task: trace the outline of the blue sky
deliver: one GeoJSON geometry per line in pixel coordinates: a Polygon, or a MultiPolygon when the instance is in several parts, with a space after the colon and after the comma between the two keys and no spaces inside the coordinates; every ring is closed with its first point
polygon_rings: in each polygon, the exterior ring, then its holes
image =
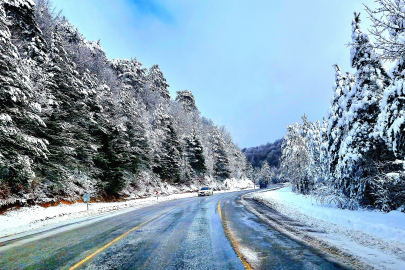
{"type": "Polygon", "coordinates": [[[210,1],[170,0],[52,0],[54,4],[80,31],[89,40],[101,40],[101,44],[110,59],[135,57],[147,68],[158,63],[170,86],[169,90],[174,100],[176,91],[188,89],[193,93],[202,115],[212,119],[217,125],[225,125],[241,148],[255,146],[279,139],[285,134],[286,125],[299,121],[304,112],[312,122],[325,116],[330,103],[334,78],[333,64],[338,63],[344,71],[355,72],[350,67],[350,50],[345,44],[350,40],[353,11],[362,12],[363,29],[367,29],[370,23],[362,3],[375,7],[374,0],[286,0],[214,0],[210,1]]]}

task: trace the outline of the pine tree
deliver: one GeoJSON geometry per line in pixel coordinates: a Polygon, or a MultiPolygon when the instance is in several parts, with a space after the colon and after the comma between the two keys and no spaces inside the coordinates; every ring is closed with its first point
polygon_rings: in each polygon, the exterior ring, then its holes
{"type": "Polygon", "coordinates": [[[324,117],[320,132],[321,143],[320,150],[320,160],[323,179],[315,183],[315,188],[319,187],[320,186],[327,186],[330,182],[330,172],[329,168],[330,160],[330,153],[328,150],[328,141],[329,143],[328,132],[329,128],[328,127],[328,122],[324,117]]]}
{"type": "Polygon", "coordinates": [[[100,173],[96,175],[101,181],[100,185],[103,191],[108,195],[116,196],[122,189],[125,185],[124,172],[123,168],[127,161],[124,155],[127,146],[126,142],[122,139],[119,128],[113,125],[106,125],[100,134],[99,133],[101,146],[94,158],[95,165],[100,169],[100,173]]]}
{"type": "Polygon", "coordinates": [[[327,147],[329,155],[329,174],[332,178],[331,180],[333,183],[335,174],[335,169],[339,159],[339,154],[340,146],[344,132],[344,128],[345,128],[343,119],[344,111],[346,107],[341,104],[345,104],[346,98],[345,92],[344,90],[347,83],[347,77],[342,75],[340,68],[337,64],[334,65],[335,71],[335,84],[333,88],[332,104],[328,111],[328,127],[327,136],[328,138],[327,147]]]}
{"type": "Polygon", "coordinates": [[[155,112],[154,121],[155,127],[161,129],[162,133],[162,147],[161,151],[155,158],[155,165],[153,171],[158,174],[162,179],[177,182],[181,181],[180,175],[181,171],[182,149],[178,136],[173,124],[172,118],[167,114],[162,105],[161,104],[155,112]]]}
{"type": "Polygon", "coordinates": [[[40,63],[44,62],[46,58],[46,43],[36,21],[33,1],[28,0],[2,0],[1,2],[8,17],[12,20],[9,28],[13,36],[14,44],[19,50],[20,56],[28,56],[32,59],[34,59],[40,63]]]}
{"type": "Polygon", "coordinates": [[[374,23],[372,32],[379,42],[379,46],[384,49],[384,56],[389,59],[397,61],[391,71],[391,76],[393,80],[390,86],[385,89],[383,99],[380,106],[381,112],[378,118],[378,124],[375,130],[386,143],[388,147],[395,154],[396,158],[403,159],[405,156],[405,139],[403,132],[405,127],[404,114],[405,103],[404,100],[405,92],[403,88],[403,84],[405,80],[405,57],[403,50],[405,47],[404,39],[405,33],[405,26],[403,18],[405,14],[404,9],[405,1],[397,1],[385,0],[380,2],[381,8],[374,10],[366,7],[371,19],[374,23]],[[383,35],[384,31],[388,31],[389,36],[383,35]],[[376,16],[378,14],[383,16],[376,16]]]}
{"type": "Polygon", "coordinates": [[[125,89],[129,90],[134,93],[135,97],[138,99],[142,99],[144,95],[146,79],[146,68],[142,68],[142,64],[135,58],[131,60],[123,60],[119,59],[111,61],[111,67],[116,73],[121,84],[125,89]]]}
{"type": "Polygon", "coordinates": [[[219,179],[225,179],[230,177],[229,161],[228,157],[228,153],[226,152],[225,143],[218,129],[218,127],[214,126],[211,135],[211,142],[214,159],[214,175],[219,179]]]}
{"type": "Polygon", "coordinates": [[[141,169],[145,169],[149,168],[149,161],[148,152],[150,151],[148,141],[146,135],[145,125],[143,121],[142,121],[140,105],[136,101],[134,97],[128,92],[126,93],[122,90],[120,99],[121,101],[121,112],[120,117],[124,118],[120,121],[123,123],[125,133],[124,138],[127,142],[128,146],[126,150],[127,154],[128,165],[126,166],[132,173],[137,174],[139,173],[141,169]]]}
{"type": "Polygon", "coordinates": [[[182,91],[177,91],[176,93],[177,95],[175,101],[180,102],[183,106],[185,111],[187,112],[191,112],[198,111],[198,109],[195,103],[195,100],[193,95],[190,90],[186,90],[182,91]]]}
{"type": "Polygon", "coordinates": [[[146,80],[149,94],[158,94],[163,100],[168,101],[170,100],[170,94],[168,90],[169,85],[164,77],[164,76],[158,65],[153,65],[149,70],[148,75],[147,73],[146,80]]]}
{"type": "Polygon", "coordinates": [[[247,168],[247,173],[246,171],[247,176],[252,182],[256,183],[256,177],[254,172],[255,172],[253,167],[251,163],[249,162],[248,161],[247,168]]]}
{"type": "Polygon", "coordinates": [[[203,148],[199,138],[198,137],[195,130],[194,127],[190,135],[185,137],[186,145],[186,153],[188,161],[190,165],[194,172],[198,175],[202,175],[206,172],[205,159],[203,153],[203,148]]]}
{"type": "Polygon", "coordinates": [[[32,98],[34,94],[25,80],[25,76],[23,75],[18,67],[20,63],[19,55],[16,48],[11,42],[11,35],[7,25],[6,15],[2,5],[0,5],[0,136],[1,140],[0,147],[0,181],[6,181],[10,186],[25,185],[35,176],[33,162],[35,158],[47,158],[47,140],[33,136],[35,129],[45,125],[43,121],[38,114],[41,110],[40,105],[33,102],[32,98]]]}
{"type": "Polygon", "coordinates": [[[306,142],[308,154],[308,188],[307,192],[311,192],[316,184],[321,181],[323,182],[325,177],[324,172],[322,167],[321,154],[322,137],[321,136],[322,128],[319,120],[315,122],[304,122],[304,125],[308,125],[308,130],[306,136],[306,142]]]}
{"type": "Polygon", "coordinates": [[[86,167],[91,165],[91,157],[94,152],[89,143],[91,140],[89,132],[90,113],[87,103],[95,93],[86,88],[75,69],[75,65],[71,61],[65,50],[57,28],[55,28],[51,39],[49,60],[46,64],[46,72],[52,75],[48,84],[49,90],[56,101],[52,106],[52,110],[45,119],[46,128],[42,129],[42,134],[49,142],[49,148],[50,154],[43,171],[44,174],[56,181],[61,178],[66,177],[68,173],[66,168],[70,169],[86,167]]]}
{"type": "Polygon", "coordinates": [[[263,184],[266,185],[270,183],[271,183],[271,172],[270,167],[267,162],[268,161],[264,161],[260,169],[259,175],[258,176],[259,180],[259,184],[263,184]]]}
{"type": "Polygon", "coordinates": [[[352,103],[346,114],[346,133],[340,149],[340,155],[337,167],[338,186],[342,193],[350,199],[349,207],[355,207],[356,203],[365,204],[373,204],[370,187],[364,177],[374,173],[371,162],[379,160],[384,153],[384,146],[378,139],[373,130],[376,123],[383,90],[390,82],[386,69],[383,65],[375,49],[375,46],[367,34],[361,28],[360,21],[360,14],[355,13],[355,17],[352,22],[352,34],[351,63],[352,67],[357,69],[356,76],[355,95],[352,99],[352,103]]]}

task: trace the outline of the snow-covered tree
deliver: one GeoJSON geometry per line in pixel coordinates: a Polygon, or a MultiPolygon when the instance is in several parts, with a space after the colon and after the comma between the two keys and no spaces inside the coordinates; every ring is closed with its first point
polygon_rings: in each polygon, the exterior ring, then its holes
{"type": "Polygon", "coordinates": [[[328,121],[324,118],[322,124],[320,128],[320,143],[321,141],[320,150],[320,164],[322,179],[318,179],[318,180],[315,184],[315,189],[319,186],[323,186],[328,185],[326,184],[330,182],[330,173],[329,169],[330,159],[330,154],[328,150],[328,144],[329,140],[328,135],[328,121]]]}
{"type": "Polygon", "coordinates": [[[369,184],[363,178],[372,172],[370,161],[374,160],[378,160],[384,150],[380,142],[373,132],[380,110],[379,105],[381,101],[383,90],[390,82],[386,67],[382,63],[373,43],[370,39],[369,35],[361,29],[361,25],[360,14],[355,13],[355,17],[352,22],[351,64],[353,68],[357,69],[356,75],[355,94],[345,116],[346,132],[341,144],[337,168],[338,188],[355,204],[366,204],[370,203],[371,197],[369,184]]]}
{"type": "Polygon", "coordinates": [[[256,180],[255,172],[253,167],[251,163],[249,162],[248,162],[246,171],[246,175],[250,180],[255,182],[256,180]]]}
{"type": "Polygon", "coordinates": [[[190,135],[185,137],[186,145],[186,155],[189,163],[191,167],[197,175],[203,175],[206,171],[207,170],[205,164],[205,158],[203,154],[203,148],[195,129],[193,127],[193,129],[190,135]]]}
{"type": "Polygon", "coordinates": [[[212,132],[210,138],[212,148],[212,152],[214,161],[214,176],[220,179],[225,179],[230,177],[229,161],[225,143],[217,126],[213,126],[212,132]]]}
{"type": "Polygon", "coordinates": [[[158,65],[153,65],[149,70],[146,79],[148,90],[151,93],[155,93],[157,94],[165,100],[168,101],[170,100],[170,94],[168,90],[169,85],[166,80],[163,74],[158,65]]]}
{"type": "Polygon", "coordinates": [[[155,112],[154,117],[154,123],[155,127],[161,129],[161,135],[162,139],[161,144],[162,145],[160,153],[156,153],[155,160],[155,164],[153,169],[155,173],[159,174],[164,180],[168,180],[176,182],[180,182],[180,174],[182,155],[182,148],[176,131],[174,127],[172,117],[167,113],[161,104],[155,112]]]}
{"type": "Polygon", "coordinates": [[[405,1],[401,0],[380,0],[376,2],[381,6],[377,8],[372,9],[366,6],[366,10],[369,15],[371,20],[373,23],[370,32],[376,39],[376,47],[383,50],[382,58],[392,60],[400,59],[405,57],[405,1]]]}
{"type": "Polygon", "coordinates": [[[52,109],[45,118],[46,128],[42,129],[42,134],[49,142],[49,149],[50,153],[46,168],[44,167],[43,173],[54,180],[61,178],[63,174],[67,174],[66,168],[72,169],[81,167],[85,164],[91,163],[91,157],[94,150],[89,146],[90,136],[87,130],[90,120],[90,114],[87,102],[95,94],[94,90],[87,89],[83,83],[76,70],[74,65],[68,56],[63,46],[61,38],[57,28],[55,28],[51,39],[49,60],[46,64],[45,71],[50,74],[48,85],[49,91],[57,101],[51,105],[52,109]]]}
{"type": "Polygon", "coordinates": [[[42,196],[42,191],[56,201],[68,195],[77,198],[83,190],[90,186],[97,187],[101,196],[120,196],[128,193],[129,182],[146,180],[145,175],[159,176],[158,181],[181,182],[202,180],[205,176],[221,179],[232,177],[241,178],[245,176],[247,165],[246,158],[225,129],[216,127],[212,120],[201,117],[191,91],[179,91],[176,101],[170,100],[167,82],[158,66],[154,65],[147,71],[138,60],[109,60],[99,41],[89,41],[64,17],[57,13],[49,0],[1,0],[0,5],[0,136],[2,140],[0,147],[0,189],[9,184],[12,188],[27,184],[35,177],[29,188],[42,187],[33,196],[42,196]],[[50,185],[56,188],[47,190],[50,185]]]}
{"type": "Polygon", "coordinates": [[[35,130],[41,126],[46,126],[38,114],[41,112],[41,106],[33,100],[34,93],[25,80],[26,78],[19,67],[21,63],[17,49],[11,42],[11,34],[8,28],[8,24],[4,8],[0,4],[0,136],[1,140],[0,147],[0,181],[6,181],[10,186],[25,185],[35,176],[34,170],[35,166],[34,161],[37,158],[47,159],[47,141],[41,138],[34,136],[35,130]]]}
{"type": "Polygon", "coordinates": [[[264,161],[261,167],[259,172],[258,173],[258,182],[259,184],[263,184],[267,185],[267,184],[271,183],[271,179],[273,175],[269,165],[268,165],[267,161],[264,161]]]}
{"type": "Polygon", "coordinates": [[[177,95],[175,100],[181,103],[183,106],[186,112],[191,112],[198,111],[193,94],[188,90],[185,90],[181,91],[177,91],[176,93],[177,95]]]}
{"type": "Polygon", "coordinates": [[[308,156],[308,177],[310,180],[311,192],[315,184],[319,182],[324,182],[325,177],[323,165],[321,158],[321,151],[322,139],[321,135],[322,129],[320,121],[312,122],[305,121],[304,124],[308,126],[306,136],[306,141],[308,156]]]}
{"type": "Polygon", "coordinates": [[[333,87],[333,93],[331,102],[331,106],[328,111],[328,130],[327,134],[328,140],[329,166],[329,171],[331,176],[334,177],[335,168],[338,162],[339,156],[340,145],[344,134],[344,128],[343,113],[344,115],[346,97],[344,91],[348,79],[346,76],[342,75],[340,67],[336,64],[334,65],[335,71],[335,83],[333,87]]]}
{"type": "MultiPolygon", "coordinates": [[[[281,177],[290,182],[292,186],[293,191],[306,194],[309,190],[309,185],[307,171],[308,166],[309,162],[309,158],[306,140],[306,135],[307,133],[306,126],[296,123],[293,125],[287,125],[287,133],[284,138],[282,145],[281,168],[281,177]]],[[[302,118],[305,123],[306,119],[305,114],[302,118]]]]}
{"type": "Polygon", "coordinates": [[[141,98],[144,96],[146,77],[146,70],[148,69],[142,67],[142,63],[141,63],[135,58],[131,60],[124,60],[118,59],[111,61],[111,66],[116,73],[121,84],[127,89],[133,92],[137,98],[141,98]]]}
{"type": "Polygon", "coordinates": [[[7,15],[11,20],[9,28],[13,38],[13,42],[16,46],[21,56],[24,57],[28,56],[33,59],[41,63],[46,59],[46,43],[36,20],[34,8],[34,3],[30,0],[2,0],[1,2],[7,15]]]}
{"type": "Polygon", "coordinates": [[[56,25],[60,18],[61,12],[62,11],[56,12],[56,7],[53,7],[52,2],[49,0],[34,0],[35,4],[34,9],[36,21],[40,30],[41,30],[43,37],[46,41],[48,43],[50,43],[53,31],[56,25]]]}

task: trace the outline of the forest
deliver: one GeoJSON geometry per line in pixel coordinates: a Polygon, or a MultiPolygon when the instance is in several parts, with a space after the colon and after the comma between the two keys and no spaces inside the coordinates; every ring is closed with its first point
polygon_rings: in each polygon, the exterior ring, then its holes
{"type": "Polygon", "coordinates": [[[216,126],[213,121],[202,116],[198,109],[192,92],[188,90],[177,91],[175,99],[171,97],[168,89],[169,85],[158,65],[146,69],[136,58],[126,59],[109,59],[99,41],[89,41],[47,0],[1,0],[0,11],[0,205],[76,199],[90,190],[92,197],[118,198],[137,188],[142,182],[145,186],[151,181],[174,185],[187,185],[212,179],[220,183],[228,178],[241,179],[246,175],[247,160],[225,127],[216,126]]]}
{"type": "Polygon", "coordinates": [[[247,160],[251,163],[254,168],[261,167],[265,161],[272,167],[279,168],[280,164],[281,150],[281,146],[283,139],[279,139],[272,143],[268,143],[264,145],[261,145],[256,147],[244,148],[241,150],[246,156],[247,160]]]}
{"type": "Polygon", "coordinates": [[[352,22],[350,60],[351,66],[356,70],[355,74],[344,73],[337,64],[333,65],[335,72],[335,81],[332,93],[331,105],[325,118],[321,121],[310,122],[305,114],[302,118],[302,122],[287,126],[287,132],[282,143],[281,170],[281,178],[291,184],[293,191],[315,197],[319,202],[332,204],[345,209],[379,209],[386,212],[393,210],[405,211],[405,175],[404,168],[405,146],[405,83],[405,1],[381,0],[378,8],[372,9],[366,6],[366,10],[373,24],[370,31],[362,30],[360,13],[355,12],[352,22]],[[394,67],[389,70],[383,63],[388,60],[395,61],[394,67]]]}

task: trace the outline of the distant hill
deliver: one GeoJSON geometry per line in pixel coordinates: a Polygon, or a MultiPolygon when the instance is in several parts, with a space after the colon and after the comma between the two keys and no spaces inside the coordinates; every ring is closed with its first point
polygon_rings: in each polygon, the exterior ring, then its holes
{"type": "Polygon", "coordinates": [[[256,146],[258,147],[243,148],[242,151],[245,155],[247,159],[252,165],[254,167],[260,167],[265,159],[271,167],[279,168],[280,163],[281,151],[281,146],[283,138],[272,143],[268,143],[264,145],[256,146]]]}

